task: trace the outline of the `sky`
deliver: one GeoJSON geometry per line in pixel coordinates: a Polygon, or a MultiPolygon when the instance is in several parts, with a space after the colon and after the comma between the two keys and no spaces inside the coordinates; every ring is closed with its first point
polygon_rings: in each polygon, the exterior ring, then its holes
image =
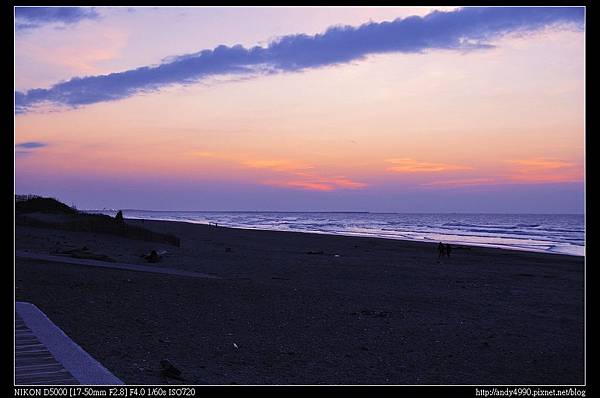
{"type": "Polygon", "coordinates": [[[422,212],[582,213],[584,205],[585,79],[585,8],[576,7],[172,7],[16,7],[15,12],[15,193],[51,196],[84,209],[422,212]]]}

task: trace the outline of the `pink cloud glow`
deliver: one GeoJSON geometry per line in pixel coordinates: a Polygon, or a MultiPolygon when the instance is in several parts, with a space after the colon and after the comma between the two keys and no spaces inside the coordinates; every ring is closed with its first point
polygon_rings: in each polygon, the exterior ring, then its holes
{"type": "Polygon", "coordinates": [[[305,189],[305,190],[328,191],[333,191],[339,189],[359,189],[367,186],[367,184],[354,181],[343,177],[331,178],[320,178],[317,176],[309,176],[305,175],[302,180],[282,181],[275,181],[271,180],[262,182],[263,184],[282,187],[305,189]]]}
{"type": "Polygon", "coordinates": [[[538,183],[567,182],[580,181],[583,179],[583,172],[576,164],[556,159],[540,158],[533,158],[531,159],[510,160],[506,161],[511,165],[507,179],[511,181],[519,182],[538,183]]]}
{"type": "Polygon", "coordinates": [[[393,158],[385,161],[393,165],[386,170],[401,173],[435,173],[451,171],[467,170],[471,170],[471,167],[452,164],[420,161],[410,158],[393,158]]]}
{"type": "Polygon", "coordinates": [[[498,182],[495,178],[467,178],[465,179],[446,180],[440,181],[436,181],[420,184],[421,186],[436,187],[460,187],[478,185],[483,185],[494,184],[498,182]]]}
{"type": "Polygon", "coordinates": [[[366,187],[366,183],[355,181],[343,176],[328,176],[327,173],[320,173],[315,171],[316,166],[305,162],[301,162],[289,159],[274,159],[252,158],[247,155],[229,155],[212,152],[196,152],[195,156],[206,158],[222,160],[236,164],[245,169],[258,169],[270,171],[275,174],[275,177],[264,180],[259,177],[258,183],[267,185],[308,190],[325,191],[331,191],[339,189],[358,189],[366,187]]]}

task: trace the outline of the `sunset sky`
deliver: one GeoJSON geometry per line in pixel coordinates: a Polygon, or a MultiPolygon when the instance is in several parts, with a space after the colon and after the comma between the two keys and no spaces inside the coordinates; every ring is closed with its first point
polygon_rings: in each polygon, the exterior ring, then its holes
{"type": "Polygon", "coordinates": [[[584,8],[411,8],[407,7],[157,8],[20,8],[15,8],[15,191],[20,194],[31,193],[52,196],[83,209],[117,208],[167,210],[216,210],[583,213],[585,116],[584,111],[585,21],[584,8]]]}

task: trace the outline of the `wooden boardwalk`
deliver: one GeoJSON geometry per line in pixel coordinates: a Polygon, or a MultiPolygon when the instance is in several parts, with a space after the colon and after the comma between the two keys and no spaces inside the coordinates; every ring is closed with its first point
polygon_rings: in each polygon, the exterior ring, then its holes
{"type": "Polygon", "coordinates": [[[54,357],[27,326],[18,313],[15,313],[15,384],[19,385],[40,384],[50,385],[61,384],[80,384],[54,357]]]}
{"type": "Polygon", "coordinates": [[[45,315],[38,307],[31,303],[16,301],[15,309],[15,385],[74,385],[78,384],[91,385],[122,385],[122,381],[114,375],[78,345],[45,315]]]}

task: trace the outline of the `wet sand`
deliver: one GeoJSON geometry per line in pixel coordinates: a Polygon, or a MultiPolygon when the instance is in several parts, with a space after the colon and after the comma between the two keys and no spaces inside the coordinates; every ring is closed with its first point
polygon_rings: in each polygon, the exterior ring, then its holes
{"type": "Polygon", "coordinates": [[[382,239],[285,232],[243,230],[173,222],[127,220],[132,223],[181,237],[181,247],[125,239],[108,235],[16,226],[16,249],[47,254],[85,246],[92,252],[107,255],[122,263],[146,264],[140,255],[153,249],[168,251],[156,266],[213,274],[223,279],[204,279],[90,267],[16,258],[16,300],[33,302],[82,347],[127,384],[525,384],[583,384],[584,326],[583,257],[472,247],[455,247],[450,258],[438,259],[436,244],[382,239]],[[159,372],[161,359],[168,359],[181,370],[184,381],[163,378],[159,372]]]}

